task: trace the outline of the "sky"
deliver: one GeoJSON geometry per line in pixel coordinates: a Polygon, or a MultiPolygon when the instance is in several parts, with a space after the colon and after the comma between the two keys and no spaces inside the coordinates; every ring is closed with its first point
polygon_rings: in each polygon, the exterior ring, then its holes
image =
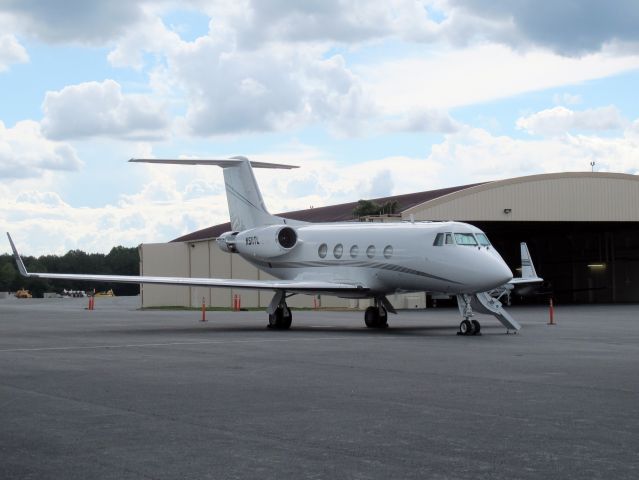
{"type": "MultiPolygon", "coordinates": [[[[194,230],[229,221],[222,176],[219,167],[134,164],[128,158],[226,158],[240,154],[255,160],[299,165],[296,170],[255,170],[268,209],[274,213],[539,173],[591,170],[639,175],[639,3],[634,0],[556,0],[552,2],[491,0],[180,0],[0,0],[0,230],[10,232],[23,255],[62,254],[71,249],[106,253],[115,245],[165,242],[194,230]]],[[[8,242],[2,240],[0,252],[9,252],[8,242]]]]}

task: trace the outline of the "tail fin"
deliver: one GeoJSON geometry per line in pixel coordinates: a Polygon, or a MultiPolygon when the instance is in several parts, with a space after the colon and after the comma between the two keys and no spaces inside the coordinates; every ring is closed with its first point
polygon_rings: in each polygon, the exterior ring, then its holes
{"type": "Polygon", "coordinates": [[[520,246],[521,248],[521,259],[522,273],[521,277],[524,279],[529,278],[538,278],[527,245],[525,242],[521,242],[520,246]]]}
{"type": "Polygon", "coordinates": [[[267,210],[248,159],[242,158],[239,164],[223,168],[227,199],[231,223],[233,230],[240,231],[260,226],[282,223],[282,219],[271,215],[267,210]]]}
{"type": "Polygon", "coordinates": [[[270,214],[266,208],[252,168],[280,168],[284,169],[299,168],[295,166],[260,162],[250,162],[246,157],[234,157],[226,160],[211,160],[189,159],[184,160],[144,159],[131,159],[130,162],[158,163],[188,165],[216,165],[223,168],[227,199],[232,229],[236,231],[240,231],[260,226],[287,223],[302,223],[287,220],[270,214]]]}

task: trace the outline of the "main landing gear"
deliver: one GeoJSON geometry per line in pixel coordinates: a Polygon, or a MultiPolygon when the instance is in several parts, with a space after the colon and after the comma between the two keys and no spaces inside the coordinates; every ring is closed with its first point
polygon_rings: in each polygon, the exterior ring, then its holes
{"type": "Polygon", "coordinates": [[[458,335],[481,335],[481,324],[476,320],[471,318],[473,315],[471,304],[471,296],[466,294],[457,295],[459,311],[465,319],[460,323],[458,335]]]}
{"type": "Polygon", "coordinates": [[[292,323],[292,313],[286,302],[286,292],[282,290],[283,291],[277,291],[272,300],[267,310],[269,314],[269,322],[267,325],[268,328],[282,330],[289,329],[292,323]]]}
{"type": "Polygon", "coordinates": [[[380,298],[375,298],[374,301],[375,305],[368,307],[365,311],[365,323],[367,328],[387,328],[388,324],[387,320],[388,316],[388,310],[392,313],[396,313],[391,305],[385,297],[380,298]]]}
{"type": "Polygon", "coordinates": [[[388,327],[387,318],[387,311],[382,307],[377,307],[371,306],[366,309],[365,314],[365,321],[366,327],[371,328],[384,328],[388,327]]]}
{"type": "Polygon", "coordinates": [[[289,329],[292,323],[292,313],[289,307],[284,303],[277,307],[273,314],[269,314],[269,322],[267,325],[268,328],[277,329],[289,329]]]}

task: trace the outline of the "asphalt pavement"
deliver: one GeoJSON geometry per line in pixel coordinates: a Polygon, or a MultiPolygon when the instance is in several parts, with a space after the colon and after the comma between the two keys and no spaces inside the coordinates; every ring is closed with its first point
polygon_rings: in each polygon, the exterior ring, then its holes
{"type": "Polygon", "coordinates": [[[197,311],[140,311],[137,298],[98,298],[95,311],[86,311],[86,299],[0,299],[0,478],[227,479],[411,479],[416,478],[455,479],[639,479],[639,305],[556,306],[556,326],[547,326],[548,312],[545,307],[512,307],[509,312],[524,326],[518,335],[509,334],[494,318],[480,315],[483,336],[473,337],[456,336],[459,317],[456,309],[433,309],[389,315],[390,329],[366,330],[362,312],[295,311],[291,331],[268,330],[264,312],[208,312],[205,324],[197,311]]]}

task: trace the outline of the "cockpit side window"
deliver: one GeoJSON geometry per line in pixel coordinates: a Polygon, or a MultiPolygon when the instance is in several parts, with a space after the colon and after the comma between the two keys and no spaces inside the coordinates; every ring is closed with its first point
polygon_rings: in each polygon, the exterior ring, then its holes
{"type": "Polygon", "coordinates": [[[445,236],[445,244],[448,245],[452,245],[454,244],[453,239],[453,237],[451,233],[446,233],[445,236]]]}
{"type": "Polygon", "coordinates": [[[442,233],[438,233],[435,238],[433,245],[436,246],[442,246],[443,244],[444,238],[444,234],[442,233]]]}
{"type": "Polygon", "coordinates": [[[480,245],[486,247],[491,246],[491,244],[487,237],[484,233],[475,233],[475,237],[476,237],[480,245]]]}
{"type": "Polygon", "coordinates": [[[478,246],[477,241],[473,235],[474,234],[468,233],[455,233],[455,240],[458,245],[469,246],[478,246]]]}

